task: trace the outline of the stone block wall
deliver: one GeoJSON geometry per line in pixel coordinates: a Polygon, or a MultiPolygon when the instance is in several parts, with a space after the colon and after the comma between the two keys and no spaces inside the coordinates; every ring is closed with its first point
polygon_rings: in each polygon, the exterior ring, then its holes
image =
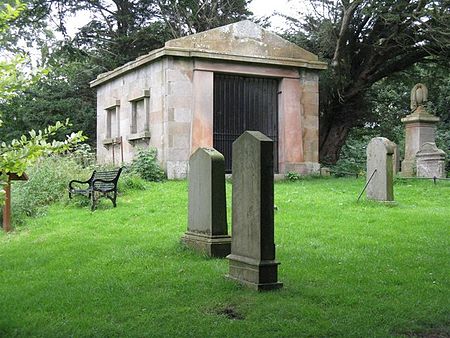
{"type": "Polygon", "coordinates": [[[302,70],[300,73],[301,99],[302,111],[303,140],[304,166],[304,171],[307,173],[316,173],[320,170],[319,161],[319,81],[318,72],[306,70],[302,70]]]}
{"type": "Polygon", "coordinates": [[[193,105],[193,86],[192,82],[193,76],[193,60],[187,59],[168,57],[165,61],[165,71],[166,77],[164,85],[166,89],[165,106],[165,110],[167,114],[165,133],[167,139],[165,162],[165,168],[169,179],[178,179],[185,178],[187,174],[189,159],[191,152],[190,146],[191,128],[193,105]]]}
{"type": "Polygon", "coordinates": [[[118,136],[122,137],[123,158],[124,162],[131,162],[138,147],[155,147],[158,151],[158,157],[163,161],[163,144],[162,140],[163,130],[163,89],[162,85],[163,75],[162,62],[155,62],[104,84],[97,89],[97,162],[102,163],[112,163],[114,150],[115,164],[120,166],[121,156],[121,145],[111,140],[118,136]],[[118,123],[112,125],[112,130],[117,125],[118,131],[111,131],[111,138],[107,137],[108,122],[107,117],[107,108],[117,104],[118,123]],[[132,140],[128,140],[132,132],[132,117],[133,103],[139,110],[138,119],[136,123],[138,132],[141,133],[141,138],[137,137],[132,140]],[[148,115],[148,133],[142,133],[145,123],[145,115],[148,115]],[[147,96],[143,95],[147,90],[147,96]]]}
{"type": "Polygon", "coordinates": [[[138,148],[155,147],[158,152],[158,159],[171,179],[182,178],[186,176],[190,151],[190,140],[192,113],[192,78],[193,70],[192,61],[172,58],[165,58],[136,70],[104,84],[97,89],[97,159],[99,163],[113,163],[113,149],[114,151],[114,163],[119,166],[121,159],[121,146],[117,142],[118,135],[122,137],[123,158],[125,163],[131,162],[138,148]],[[132,120],[133,109],[138,109],[135,133],[132,129],[132,120]],[[148,120],[148,130],[145,134],[146,116],[148,120]],[[108,123],[111,130],[108,135],[108,123]]]}

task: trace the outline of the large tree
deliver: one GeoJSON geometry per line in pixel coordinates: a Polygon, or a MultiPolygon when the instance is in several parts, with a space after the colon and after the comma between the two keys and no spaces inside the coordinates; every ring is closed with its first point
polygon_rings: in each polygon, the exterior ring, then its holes
{"type": "Polygon", "coordinates": [[[192,34],[246,19],[252,14],[247,8],[251,0],[157,0],[158,15],[165,23],[170,30],[172,37],[177,38],[185,35],[192,34]]]}
{"type": "Polygon", "coordinates": [[[367,94],[372,85],[397,72],[405,70],[419,62],[438,62],[444,60],[448,63],[450,56],[450,2],[446,0],[347,0],[337,1],[323,0],[319,1],[311,0],[310,4],[314,10],[302,20],[296,20],[296,29],[290,32],[289,37],[298,43],[306,46],[325,60],[329,61],[329,69],[322,74],[320,98],[320,161],[326,163],[334,163],[338,160],[340,150],[352,128],[362,126],[375,119],[369,108],[367,94]]]}

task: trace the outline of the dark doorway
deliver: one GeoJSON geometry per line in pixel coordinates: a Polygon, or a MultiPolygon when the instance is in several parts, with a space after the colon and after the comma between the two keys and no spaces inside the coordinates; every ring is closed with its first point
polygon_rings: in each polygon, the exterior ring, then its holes
{"type": "Polygon", "coordinates": [[[270,138],[274,141],[274,171],[278,173],[278,80],[271,78],[261,78],[222,74],[214,74],[214,107],[213,130],[213,147],[223,154],[225,158],[225,170],[230,174],[232,166],[232,143],[246,130],[256,130],[261,132],[270,138]]]}

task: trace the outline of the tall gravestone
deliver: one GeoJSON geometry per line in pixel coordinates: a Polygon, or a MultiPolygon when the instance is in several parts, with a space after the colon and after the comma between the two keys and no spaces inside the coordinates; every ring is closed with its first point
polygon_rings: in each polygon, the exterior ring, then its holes
{"type": "Polygon", "coordinates": [[[229,260],[229,272],[228,277],[256,290],[270,290],[282,287],[282,283],[278,282],[278,263],[275,259],[274,226],[274,198],[273,141],[259,131],[245,131],[233,144],[233,154],[232,171],[233,175],[232,226],[232,237],[231,254],[227,256],[229,260]]]}
{"type": "Polygon", "coordinates": [[[416,154],[424,143],[428,142],[435,143],[435,133],[436,125],[440,119],[426,111],[425,104],[428,99],[428,89],[424,84],[418,83],[413,88],[411,92],[411,113],[401,120],[405,125],[405,152],[401,170],[403,177],[411,177],[415,176],[416,154]]]}
{"type": "Polygon", "coordinates": [[[368,182],[367,189],[367,199],[379,201],[394,201],[393,186],[393,155],[395,147],[395,144],[386,138],[380,137],[372,138],[367,147],[367,178],[368,182]]]}
{"type": "Polygon", "coordinates": [[[416,171],[417,177],[438,178],[446,178],[445,163],[445,159],[446,155],[444,151],[440,149],[438,149],[435,143],[425,142],[421,147],[419,151],[416,155],[416,171]]]}
{"type": "Polygon", "coordinates": [[[188,230],[181,239],[187,246],[192,248],[211,257],[226,257],[230,252],[231,238],[228,234],[227,225],[224,156],[213,148],[199,148],[191,155],[189,163],[190,168],[188,177],[189,183],[188,230]]]}

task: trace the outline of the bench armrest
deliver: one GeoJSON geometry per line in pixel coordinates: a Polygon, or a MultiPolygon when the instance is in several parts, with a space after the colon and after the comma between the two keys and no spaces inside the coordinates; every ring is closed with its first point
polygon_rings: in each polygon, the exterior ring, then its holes
{"type": "Polygon", "coordinates": [[[85,181],[75,180],[71,180],[69,183],[69,189],[74,189],[72,185],[74,183],[85,184],[89,184],[90,186],[91,180],[85,181]]]}
{"type": "Polygon", "coordinates": [[[78,180],[71,180],[69,183],[69,190],[75,189],[72,186],[73,183],[88,184],[89,184],[89,188],[90,187],[94,178],[96,171],[94,170],[91,176],[88,180],[84,181],[78,180]]]}

